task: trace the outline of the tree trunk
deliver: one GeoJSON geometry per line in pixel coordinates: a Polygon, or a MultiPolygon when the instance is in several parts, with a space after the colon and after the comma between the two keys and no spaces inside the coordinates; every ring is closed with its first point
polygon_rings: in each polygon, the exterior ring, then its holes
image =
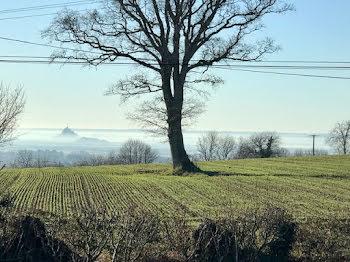
{"type": "Polygon", "coordinates": [[[176,171],[183,172],[197,172],[202,171],[192,162],[191,162],[185,150],[183,138],[182,127],[182,118],[183,96],[183,91],[185,79],[184,75],[179,75],[179,70],[178,66],[172,74],[172,68],[167,65],[172,63],[171,59],[167,58],[163,62],[165,65],[162,70],[162,87],[164,100],[167,110],[168,136],[170,147],[172,157],[173,167],[176,171]],[[171,86],[172,81],[174,88],[172,93],[171,86]]]}
{"type": "Polygon", "coordinates": [[[181,171],[188,172],[198,172],[201,170],[192,162],[191,162],[185,150],[184,145],[181,122],[182,118],[181,111],[182,105],[177,105],[179,106],[174,105],[172,110],[168,109],[168,136],[171,152],[173,164],[173,168],[181,171]]]}

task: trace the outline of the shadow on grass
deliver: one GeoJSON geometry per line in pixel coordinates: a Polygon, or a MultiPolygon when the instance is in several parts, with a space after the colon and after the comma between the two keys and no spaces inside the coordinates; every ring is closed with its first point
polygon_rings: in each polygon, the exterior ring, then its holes
{"type": "Polygon", "coordinates": [[[270,176],[287,177],[305,177],[314,178],[331,179],[350,179],[350,174],[348,175],[341,174],[343,175],[337,174],[274,174],[270,176]]]}
{"type": "Polygon", "coordinates": [[[214,171],[205,171],[203,169],[201,173],[209,176],[265,176],[262,174],[254,174],[238,173],[229,173],[214,171]]]}
{"type": "Polygon", "coordinates": [[[307,178],[305,177],[311,178],[332,179],[350,179],[350,173],[349,175],[331,174],[283,174],[257,174],[237,173],[228,173],[216,171],[205,171],[203,169],[201,173],[211,177],[218,176],[234,176],[255,177],[273,176],[280,177],[290,177],[307,178]]]}
{"type": "Polygon", "coordinates": [[[138,174],[160,174],[162,173],[161,170],[136,170],[135,173],[138,174]]]}

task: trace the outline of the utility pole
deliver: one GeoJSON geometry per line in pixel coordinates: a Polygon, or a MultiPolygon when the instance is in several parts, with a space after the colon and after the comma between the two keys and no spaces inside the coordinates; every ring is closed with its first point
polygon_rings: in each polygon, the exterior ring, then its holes
{"type": "Polygon", "coordinates": [[[311,135],[313,138],[313,146],[312,153],[314,157],[315,154],[315,137],[318,135],[311,135]]]}

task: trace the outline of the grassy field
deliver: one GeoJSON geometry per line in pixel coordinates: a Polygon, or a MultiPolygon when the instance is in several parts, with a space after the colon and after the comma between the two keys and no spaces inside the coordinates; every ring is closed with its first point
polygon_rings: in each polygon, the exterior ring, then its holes
{"type": "Polygon", "coordinates": [[[262,206],[268,204],[283,207],[290,211],[298,220],[311,217],[326,218],[331,216],[341,218],[350,217],[350,156],[323,156],[321,157],[304,157],[269,159],[254,159],[208,162],[197,163],[208,174],[196,174],[183,177],[171,176],[171,166],[167,164],[137,165],[133,166],[111,166],[89,167],[25,169],[4,170],[0,172],[0,192],[10,191],[15,197],[15,207],[18,212],[32,212],[38,210],[48,211],[59,214],[71,215],[88,207],[115,209],[120,208],[127,208],[132,204],[138,205],[156,212],[170,212],[179,208],[188,211],[194,218],[209,214],[213,214],[217,211],[226,208],[228,204],[234,207],[238,212],[248,207],[262,206]]]}

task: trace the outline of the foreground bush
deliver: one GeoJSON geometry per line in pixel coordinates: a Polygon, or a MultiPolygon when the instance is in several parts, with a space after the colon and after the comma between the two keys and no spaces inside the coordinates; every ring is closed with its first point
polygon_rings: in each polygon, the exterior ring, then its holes
{"type": "Polygon", "coordinates": [[[297,240],[293,248],[294,257],[296,257],[296,261],[300,262],[304,261],[309,262],[338,261],[350,261],[350,220],[338,220],[331,218],[328,220],[323,221],[317,220],[308,221],[300,225],[300,229],[296,235],[297,240]]]}
{"type": "Polygon", "coordinates": [[[190,261],[210,261],[214,262],[225,261],[288,261],[290,257],[290,252],[295,239],[295,225],[292,221],[292,218],[281,209],[272,208],[268,208],[262,212],[256,210],[247,212],[246,214],[235,219],[231,217],[224,218],[218,221],[213,221],[209,220],[202,224],[193,232],[194,246],[193,254],[190,257],[190,261]]]}
{"type": "Polygon", "coordinates": [[[7,236],[5,236],[6,242],[3,242],[0,248],[0,261],[20,261],[51,262],[72,261],[71,259],[76,256],[72,250],[68,248],[66,244],[60,240],[48,234],[44,225],[40,219],[28,216],[18,219],[13,218],[7,226],[7,236]]]}
{"type": "Polygon", "coordinates": [[[124,211],[120,211],[109,214],[104,211],[98,211],[87,208],[84,213],[75,216],[71,218],[62,218],[49,214],[36,214],[41,218],[29,216],[13,216],[11,210],[11,197],[0,199],[0,261],[61,262],[142,262],[154,261],[161,262],[220,262],[287,261],[350,261],[350,221],[339,221],[335,220],[321,221],[308,221],[297,225],[289,214],[280,208],[270,207],[263,209],[249,210],[240,215],[235,215],[233,210],[228,211],[218,219],[203,219],[199,226],[193,226],[190,216],[186,210],[178,210],[170,216],[156,216],[148,210],[131,206],[124,211]]]}

